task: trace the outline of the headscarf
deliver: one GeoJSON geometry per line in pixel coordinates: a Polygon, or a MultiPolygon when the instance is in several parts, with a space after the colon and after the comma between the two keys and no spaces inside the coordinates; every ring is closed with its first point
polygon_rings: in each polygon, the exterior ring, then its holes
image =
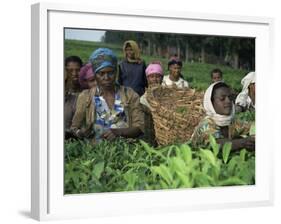
{"type": "Polygon", "coordinates": [[[230,115],[225,115],[217,114],[213,106],[213,104],[211,100],[211,98],[214,86],[219,83],[223,83],[221,80],[210,85],[206,91],[204,95],[204,98],[203,105],[207,115],[215,121],[216,125],[223,127],[224,126],[229,126],[231,123],[234,117],[235,113],[235,107],[233,103],[232,105],[232,110],[230,115]]]}
{"type": "Polygon", "coordinates": [[[148,76],[151,74],[152,74],[156,73],[161,75],[162,77],[163,75],[163,71],[162,66],[158,63],[152,63],[148,65],[145,71],[147,77],[148,76]]]}
{"type": "Polygon", "coordinates": [[[248,88],[251,83],[255,83],[255,72],[249,72],[241,81],[241,83],[243,87],[242,91],[240,92],[235,101],[235,104],[239,105],[243,107],[249,106],[252,102],[248,94],[248,88]]]}
{"type": "Polygon", "coordinates": [[[136,58],[132,59],[127,58],[128,61],[132,63],[139,63],[141,62],[140,53],[140,49],[138,45],[135,41],[131,40],[126,40],[128,41],[125,41],[123,45],[123,51],[125,59],[126,57],[126,52],[125,50],[128,44],[131,47],[134,53],[134,57],[136,58]]]}
{"type": "Polygon", "coordinates": [[[241,91],[245,91],[247,90],[248,92],[248,88],[251,83],[255,83],[255,72],[249,72],[241,81],[242,87],[243,85],[243,90],[241,91]]]}
{"type": "Polygon", "coordinates": [[[94,75],[92,68],[92,64],[90,63],[85,64],[80,70],[79,75],[79,81],[80,85],[83,89],[87,89],[88,87],[86,80],[94,76],[94,75]]]}
{"type": "Polygon", "coordinates": [[[107,48],[99,48],[93,52],[90,57],[89,60],[92,65],[92,67],[94,74],[95,74],[104,68],[109,67],[113,68],[115,71],[117,68],[117,58],[113,51],[107,48]]]}

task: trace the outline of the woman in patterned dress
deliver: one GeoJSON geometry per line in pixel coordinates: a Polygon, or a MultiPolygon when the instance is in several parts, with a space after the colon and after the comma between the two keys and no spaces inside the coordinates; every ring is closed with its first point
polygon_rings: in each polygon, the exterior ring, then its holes
{"type": "Polygon", "coordinates": [[[213,135],[216,139],[218,143],[222,145],[227,142],[232,142],[232,150],[239,150],[245,148],[251,150],[255,149],[255,136],[249,136],[245,138],[240,137],[248,133],[249,133],[250,125],[249,123],[241,123],[234,118],[235,112],[235,107],[232,99],[231,98],[231,91],[230,87],[223,82],[219,81],[214,83],[209,86],[205,93],[204,98],[204,108],[207,114],[195,129],[191,139],[192,144],[196,147],[203,147],[209,145],[209,135],[213,135]]]}
{"type": "Polygon", "coordinates": [[[83,91],[79,96],[77,102],[76,112],[73,119],[71,129],[73,131],[74,135],[80,138],[88,138],[94,143],[104,140],[112,140],[118,137],[133,138],[137,137],[143,133],[143,114],[140,105],[139,96],[131,88],[118,85],[116,82],[117,66],[117,58],[111,50],[106,48],[99,48],[90,55],[90,60],[97,85],[89,89],[83,91]]]}

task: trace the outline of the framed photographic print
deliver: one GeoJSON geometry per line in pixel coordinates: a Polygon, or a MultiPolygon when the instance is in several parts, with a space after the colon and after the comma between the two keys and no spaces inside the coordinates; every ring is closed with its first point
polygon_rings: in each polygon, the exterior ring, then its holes
{"type": "Polygon", "coordinates": [[[31,210],[33,219],[42,220],[109,216],[161,212],[172,212],[201,209],[271,205],[273,201],[272,143],[268,141],[270,134],[266,131],[270,120],[270,108],[265,91],[271,91],[268,77],[271,73],[273,19],[268,18],[177,12],[135,10],[128,12],[124,9],[104,9],[86,6],[39,3],[32,6],[32,187],[31,210]]]}

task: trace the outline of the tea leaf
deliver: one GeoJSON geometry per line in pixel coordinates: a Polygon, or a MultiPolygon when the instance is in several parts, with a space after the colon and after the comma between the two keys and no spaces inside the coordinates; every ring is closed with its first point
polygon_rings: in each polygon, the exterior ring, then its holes
{"type": "Polygon", "coordinates": [[[104,162],[100,162],[96,164],[93,169],[93,172],[92,172],[94,176],[98,179],[100,178],[102,173],[104,169],[104,162]]]}
{"type": "Polygon", "coordinates": [[[172,185],[171,184],[173,180],[173,178],[169,170],[165,165],[161,164],[160,166],[156,167],[152,167],[152,170],[165,180],[168,185],[172,185]]]}
{"type": "Polygon", "coordinates": [[[208,162],[214,166],[218,166],[216,164],[216,159],[213,152],[209,150],[200,149],[200,150],[202,157],[203,158],[207,160],[208,162]]]}
{"type": "Polygon", "coordinates": [[[220,181],[219,184],[221,186],[225,186],[240,185],[244,185],[248,184],[239,178],[237,177],[231,177],[225,180],[220,181]]]}
{"type": "Polygon", "coordinates": [[[176,173],[181,181],[184,185],[186,187],[191,187],[192,186],[190,182],[189,177],[183,173],[179,171],[176,171],[176,173]]]}
{"type": "Polygon", "coordinates": [[[240,158],[241,162],[244,162],[245,161],[246,149],[242,149],[240,152],[240,158]]]}
{"type": "Polygon", "coordinates": [[[232,143],[230,142],[226,142],[223,146],[223,162],[226,163],[227,163],[229,156],[232,146],[232,143]]]}
{"type": "Polygon", "coordinates": [[[189,164],[192,160],[192,153],[191,149],[188,145],[184,144],[183,143],[180,147],[181,153],[184,160],[186,164],[189,164]]]}
{"type": "Polygon", "coordinates": [[[213,150],[215,157],[218,155],[219,151],[219,143],[218,145],[215,139],[212,135],[209,135],[209,138],[210,144],[213,150]]]}

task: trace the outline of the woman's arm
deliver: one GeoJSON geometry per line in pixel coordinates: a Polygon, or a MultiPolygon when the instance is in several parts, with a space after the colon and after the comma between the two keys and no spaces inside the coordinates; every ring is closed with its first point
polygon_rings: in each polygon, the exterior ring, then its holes
{"type": "Polygon", "coordinates": [[[144,131],[144,116],[141,104],[140,103],[140,99],[137,93],[132,90],[133,89],[127,88],[128,106],[128,114],[130,122],[129,123],[129,127],[132,128],[136,128],[140,129],[143,134],[144,131]]]}
{"type": "Polygon", "coordinates": [[[221,145],[225,144],[227,142],[231,142],[232,144],[232,150],[237,151],[244,148],[250,150],[254,151],[255,149],[255,137],[251,136],[250,137],[238,139],[231,139],[233,140],[227,139],[217,139],[217,142],[221,145]]]}
{"type": "Polygon", "coordinates": [[[84,92],[83,92],[81,93],[80,93],[77,100],[75,113],[73,117],[72,122],[70,129],[74,136],[78,137],[79,138],[83,138],[86,134],[84,128],[82,128],[82,125],[85,118],[86,104],[86,98],[84,92]]]}
{"type": "Polygon", "coordinates": [[[137,127],[132,127],[130,128],[126,128],[110,129],[102,134],[101,137],[108,140],[112,140],[116,138],[117,137],[134,138],[140,135],[143,132],[137,127]]]}

